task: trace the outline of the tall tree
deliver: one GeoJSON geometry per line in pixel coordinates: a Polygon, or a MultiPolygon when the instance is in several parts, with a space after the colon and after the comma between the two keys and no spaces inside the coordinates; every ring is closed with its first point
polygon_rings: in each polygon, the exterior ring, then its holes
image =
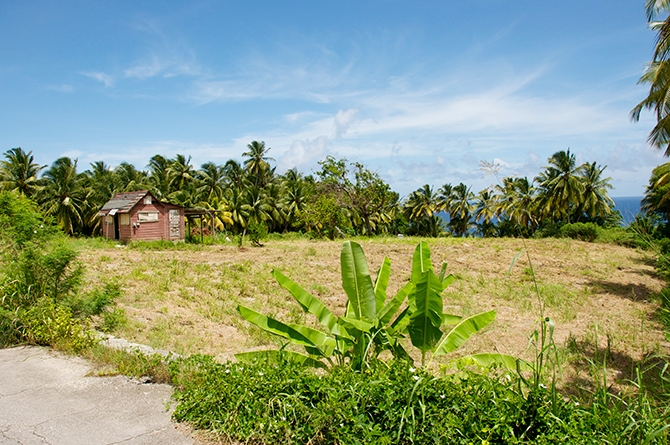
{"type": "Polygon", "coordinates": [[[244,162],[245,169],[247,170],[254,181],[254,185],[258,187],[264,186],[265,182],[264,178],[271,169],[268,161],[276,161],[267,155],[271,147],[266,147],[265,142],[253,141],[247,146],[248,151],[244,152],[242,155],[247,158],[244,162]]]}
{"type": "Polygon", "coordinates": [[[543,214],[558,220],[564,219],[569,224],[571,214],[576,211],[585,188],[580,178],[580,167],[576,163],[576,156],[568,151],[560,151],[555,153],[548,159],[549,165],[536,179],[540,186],[540,199],[543,214]]]}
{"type": "Polygon", "coordinates": [[[4,155],[6,159],[0,162],[0,190],[15,190],[25,196],[30,197],[34,195],[40,188],[38,177],[39,172],[46,167],[34,162],[32,151],[24,152],[21,147],[9,149],[4,155]]]}
{"type": "Polygon", "coordinates": [[[580,171],[580,175],[584,188],[578,210],[578,217],[584,216],[589,219],[600,218],[604,218],[612,214],[613,201],[608,194],[608,189],[612,189],[611,181],[611,177],[602,177],[606,166],[601,167],[594,162],[583,164],[580,171]]]}
{"type": "Polygon", "coordinates": [[[643,109],[653,109],[656,118],[656,124],[651,131],[648,137],[649,143],[661,150],[665,150],[664,155],[670,157],[670,17],[667,13],[670,9],[670,0],[646,0],[647,17],[650,27],[657,32],[656,44],[652,59],[638,83],[649,85],[649,92],[646,98],[632,109],[631,118],[637,122],[643,109]],[[663,21],[656,20],[664,15],[663,21]]]}
{"type": "Polygon", "coordinates": [[[56,160],[49,169],[45,171],[44,176],[45,185],[41,193],[40,203],[44,209],[45,214],[53,217],[61,229],[72,235],[83,226],[83,209],[86,198],[86,191],[82,186],[80,177],[77,172],[77,160],[72,161],[69,157],[63,157],[56,160]]]}
{"type": "Polygon", "coordinates": [[[430,236],[438,236],[440,231],[438,218],[435,214],[440,210],[440,204],[437,196],[430,185],[426,184],[424,186],[413,192],[409,196],[404,206],[404,213],[408,220],[416,225],[425,227],[427,232],[426,234],[430,236]]]}

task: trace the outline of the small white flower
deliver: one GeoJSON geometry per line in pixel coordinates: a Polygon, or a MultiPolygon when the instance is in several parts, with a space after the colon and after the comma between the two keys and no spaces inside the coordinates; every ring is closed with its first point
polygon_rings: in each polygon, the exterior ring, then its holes
{"type": "Polygon", "coordinates": [[[340,423],[340,427],[343,427],[345,425],[342,423],[340,423]]]}
{"type": "Polygon", "coordinates": [[[538,385],[541,387],[539,388],[546,389],[547,389],[547,386],[543,384],[538,385]]]}
{"type": "Polygon", "coordinates": [[[260,376],[263,376],[265,374],[262,372],[258,372],[259,377],[260,376]]]}
{"type": "Polygon", "coordinates": [[[286,419],[286,418],[282,416],[281,419],[283,421],[287,420],[286,419]]]}
{"type": "Polygon", "coordinates": [[[444,393],[443,395],[442,393],[440,396],[441,399],[444,399],[445,397],[444,393]]]}
{"type": "Polygon", "coordinates": [[[230,373],[230,371],[231,370],[227,369],[226,368],[225,373],[230,373]]]}
{"type": "Polygon", "coordinates": [[[416,368],[410,367],[409,370],[410,373],[412,373],[416,372],[416,368]]]}
{"type": "Polygon", "coordinates": [[[416,381],[418,381],[420,377],[415,375],[414,377],[413,375],[413,379],[416,381]]]}

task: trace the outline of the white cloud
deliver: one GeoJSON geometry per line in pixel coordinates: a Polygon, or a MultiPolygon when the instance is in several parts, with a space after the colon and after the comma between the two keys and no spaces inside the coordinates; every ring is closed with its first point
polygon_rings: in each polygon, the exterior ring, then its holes
{"type": "Polygon", "coordinates": [[[103,83],[107,87],[113,86],[115,80],[113,76],[106,74],[102,72],[92,71],[94,72],[89,72],[81,73],[84,75],[97,81],[103,83]]]}
{"type": "Polygon", "coordinates": [[[282,172],[293,168],[297,168],[301,171],[306,171],[315,166],[317,161],[324,159],[329,152],[329,140],[324,136],[320,136],[312,140],[294,140],[290,147],[278,160],[278,170],[282,172]]]}
{"type": "Polygon", "coordinates": [[[353,123],[354,123],[355,117],[358,112],[358,110],[354,108],[351,108],[345,111],[339,110],[336,115],[334,119],[335,134],[335,138],[338,139],[345,135],[353,123]]]}

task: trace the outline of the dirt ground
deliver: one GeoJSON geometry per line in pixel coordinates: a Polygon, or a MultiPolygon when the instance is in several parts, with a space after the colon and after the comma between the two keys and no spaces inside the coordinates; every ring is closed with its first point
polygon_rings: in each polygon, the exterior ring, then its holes
{"type": "MultiPolygon", "coordinates": [[[[444,293],[444,311],[463,316],[495,308],[498,317],[486,330],[472,338],[458,354],[498,351],[530,359],[535,354],[528,341],[542,316],[550,317],[555,326],[554,338],[568,362],[572,353],[595,357],[594,351],[608,351],[612,372],[626,378],[633,363],[650,354],[669,354],[670,348],[654,315],[658,308],[653,297],[664,285],[654,268],[654,259],[650,253],[620,246],[588,243],[564,239],[523,240],[515,239],[445,239],[429,240],[434,267],[438,270],[444,260],[456,280],[444,293]]],[[[113,280],[121,284],[124,297],[117,303],[126,310],[128,321],[118,334],[130,340],[181,353],[203,353],[215,355],[222,360],[233,359],[235,353],[275,345],[272,339],[241,319],[235,309],[239,303],[289,322],[310,322],[290,295],[278,286],[270,273],[276,268],[319,298],[336,313],[343,313],[346,300],[341,284],[339,260],[342,241],[281,240],[268,242],[261,248],[218,245],[178,250],[145,250],[121,247],[83,249],[80,258],[87,267],[87,282],[95,284],[113,280]]],[[[390,296],[409,280],[412,254],[419,239],[358,239],[365,252],[373,279],[385,255],[391,259],[390,296]]]]}

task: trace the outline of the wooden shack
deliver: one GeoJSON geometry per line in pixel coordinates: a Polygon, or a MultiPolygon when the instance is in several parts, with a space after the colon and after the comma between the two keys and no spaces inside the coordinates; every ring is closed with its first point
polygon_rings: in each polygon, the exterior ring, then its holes
{"type": "Polygon", "coordinates": [[[98,214],[101,218],[102,236],[111,239],[120,240],[125,242],[139,240],[184,240],[185,235],[184,208],[176,205],[159,201],[148,191],[144,190],[117,194],[104,205],[98,214]]]}

